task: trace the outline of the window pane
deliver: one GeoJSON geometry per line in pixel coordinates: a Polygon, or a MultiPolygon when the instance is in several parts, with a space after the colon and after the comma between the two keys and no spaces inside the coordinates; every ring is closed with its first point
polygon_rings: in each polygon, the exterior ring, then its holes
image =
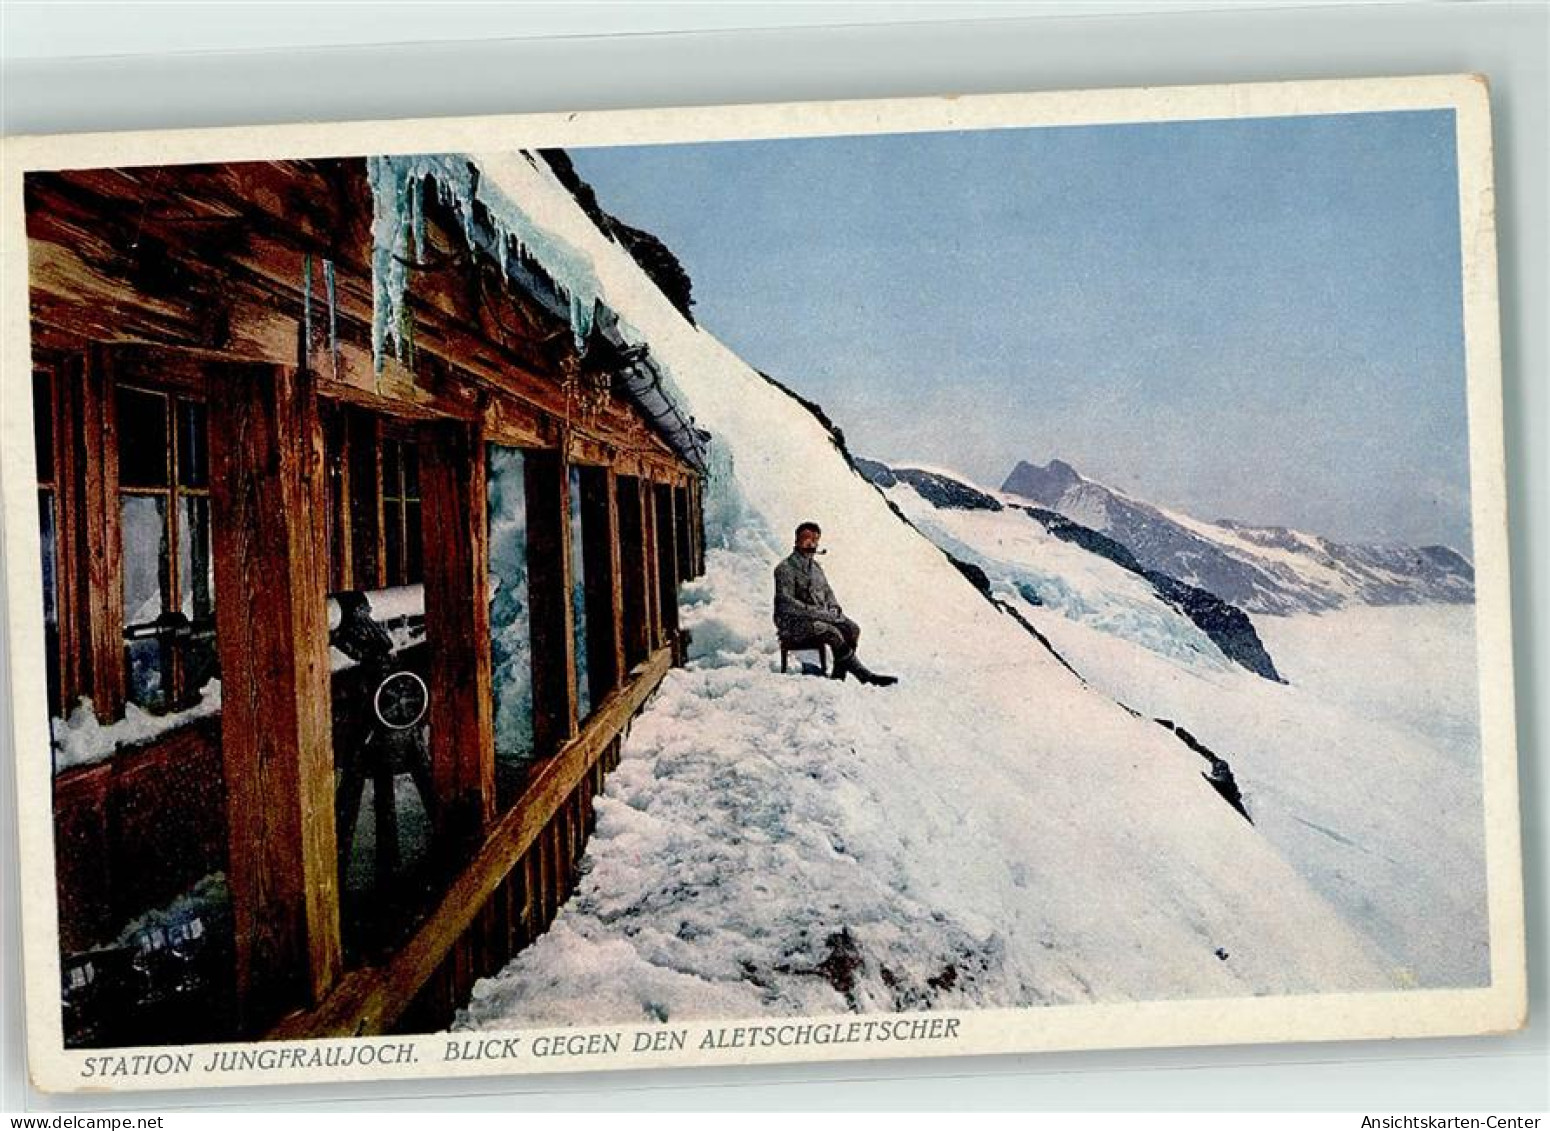
{"type": "MultiPolygon", "coordinates": [[[[153,623],[169,608],[165,596],[168,586],[170,557],[167,543],[166,498],[159,496],[121,496],[121,525],[123,549],[124,622],[127,636],[136,629],[153,623]]],[[[164,674],[162,646],[155,636],[131,636],[126,642],[127,699],[143,708],[153,711],[165,710],[170,689],[164,674]]]]}
{"type": "Polygon", "coordinates": [[[579,468],[571,467],[569,475],[571,558],[573,581],[571,595],[574,629],[574,646],[578,695],[578,717],[583,719],[591,713],[591,696],[588,678],[585,585],[584,548],[582,533],[581,486],[579,468]]]}
{"type": "Polygon", "coordinates": [[[213,615],[214,574],[211,546],[209,498],[202,496],[182,496],[179,500],[179,549],[180,609],[191,622],[208,621],[213,615]]]}
{"type": "Polygon", "coordinates": [[[183,486],[201,488],[208,487],[207,415],[205,404],[179,400],[177,404],[178,432],[178,481],[183,486]]]}
{"type": "Polygon", "coordinates": [[[163,395],[122,388],[117,391],[116,405],[121,487],[167,487],[167,463],[169,448],[167,421],[167,398],[163,395]]]}
{"type": "Polygon", "coordinates": [[[127,628],[152,622],[168,608],[164,596],[167,583],[168,547],[167,543],[166,500],[160,496],[123,496],[121,500],[121,520],[123,551],[124,624],[127,628]]]}
{"type": "Polygon", "coordinates": [[[166,698],[163,678],[160,642],[154,637],[149,637],[126,642],[127,697],[129,701],[148,711],[159,712],[166,708],[166,698]]]}
{"type": "Polygon", "coordinates": [[[54,460],[52,402],[53,383],[50,374],[43,372],[33,372],[33,406],[37,476],[40,483],[52,482],[54,478],[54,460]]]}
{"type": "Polygon", "coordinates": [[[384,552],[386,560],[386,584],[390,586],[405,584],[406,580],[403,565],[403,525],[402,503],[394,499],[384,499],[383,509],[384,535],[384,552]]]}
{"type": "Polygon", "coordinates": [[[530,609],[527,582],[527,534],[523,453],[517,449],[492,445],[488,446],[487,491],[491,573],[497,581],[490,612],[493,679],[495,744],[497,760],[505,764],[522,763],[531,756],[533,738],[530,609]]]}
{"type": "Polygon", "coordinates": [[[53,491],[39,491],[39,514],[46,652],[47,683],[51,715],[60,713],[60,669],[57,591],[57,542],[53,491]]]}

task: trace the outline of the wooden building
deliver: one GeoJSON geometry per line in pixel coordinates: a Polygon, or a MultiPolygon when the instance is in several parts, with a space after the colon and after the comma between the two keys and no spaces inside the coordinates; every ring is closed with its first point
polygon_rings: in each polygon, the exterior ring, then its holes
{"type": "Polygon", "coordinates": [[[601,307],[578,343],[567,296],[534,258],[470,243],[470,217],[429,184],[409,252],[388,250],[403,277],[401,311],[383,348],[381,205],[365,159],[69,171],[26,179],[40,529],[43,543],[50,713],[56,720],[55,813],[61,948],[78,985],[112,980],[128,923],[224,873],[226,928],[203,954],[216,970],[171,1010],[179,991],[138,995],[125,1026],[66,1026],[79,1045],[407,1031],[443,1026],[471,986],[545,928],[571,887],[602,779],[617,759],[622,732],[683,650],[676,587],[701,571],[703,440],[654,383],[650,351],[619,340],[601,307]],[[492,530],[512,535],[511,496],[520,494],[519,569],[505,578],[491,556],[492,530]],[[402,848],[408,782],[424,833],[402,848]]]}

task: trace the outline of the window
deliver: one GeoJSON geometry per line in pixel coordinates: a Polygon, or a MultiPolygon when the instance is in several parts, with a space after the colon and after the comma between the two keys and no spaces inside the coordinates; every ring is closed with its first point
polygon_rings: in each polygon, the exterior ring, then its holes
{"type": "Polygon", "coordinates": [[[490,598],[493,706],[498,799],[503,806],[513,798],[524,768],[532,757],[534,740],[531,612],[528,585],[528,545],[524,455],[520,449],[491,444],[486,446],[487,472],[487,517],[489,536],[489,569],[495,583],[490,598]]]}
{"type": "Polygon", "coordinates": [[[204,403],[164,392],[121,386],[116,391],[124,628],[128,701],[160,714],[189,706],[216,671],[206,413],[204,403]]]}
{"type": "Polygon", "coordinates": [[[382,548],[386,586],[394,586],[418,583],[424,579],[421,537],[421,506],[418,473],[417,449],[413,439],[388,435],[383,437],[381,452],[382,484],[382,548]]]}

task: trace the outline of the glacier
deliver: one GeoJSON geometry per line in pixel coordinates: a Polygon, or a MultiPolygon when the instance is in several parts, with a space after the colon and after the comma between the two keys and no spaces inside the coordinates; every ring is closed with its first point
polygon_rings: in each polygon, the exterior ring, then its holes
{"type": "MultiPolygon", "coordinates": [[[[1096,687],[1145,715],[1173,720],[1230,762],[1252,819],[1304,876],[1382,949],[1405,985],[1482,986],[1489,978],[1478,700],[1472,604],[1352,605],[1318,614],[1256,615],[1253,623],[1288,676],[1285,687],[1256,678],[1188,645],[1192,626],[1165,605],[1144,611],[1131,574],[1094,553],[1083,564],[1040,537],[1011,505],[995,512],[937,506],[904,481],[886,493],[928,536],[956,554],[972,553],[1002,597],[1014,606],[1096,687]],[[1083,600],[1029,603],[1016,585],[1029,571],[1053,569],[1083,581],[1083,600]]],[[[984,491],[958,475],[962,489],[984,491]]]]}

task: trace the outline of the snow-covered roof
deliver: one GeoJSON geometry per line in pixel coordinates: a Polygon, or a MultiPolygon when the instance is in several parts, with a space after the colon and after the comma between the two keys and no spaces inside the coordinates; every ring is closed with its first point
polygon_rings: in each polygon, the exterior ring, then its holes
{"type": "MultiPolygon", "coordinates": [[[[373,157],[367,161],[373,197],[374,351],[379,367],[388,349],[401,350],[400,327],[407,281],[406,262],[421,255],[425,241],[424,193],[428,183],[458,217],[468,247],[496,258],[504,274],[555,315],[569,322],[578,350],[601,339],[628,354],[628,363],[618,374],[617,387],[679,456],[703,473],[707,468],[708,433],[697,427],[668,390],[661,368],[653,361],[648,343],[621,330],[617,315],[609,308],[590,260],[563,237],[534,220],[523,200],[531,197],[514,180],[515,161],[525,165],[527,173],[553,180],[551,171],[530,153],[489,158],[458,154],[373,157]]],[[[582,223],[592,223],[576,206],[582,223]]]]}

